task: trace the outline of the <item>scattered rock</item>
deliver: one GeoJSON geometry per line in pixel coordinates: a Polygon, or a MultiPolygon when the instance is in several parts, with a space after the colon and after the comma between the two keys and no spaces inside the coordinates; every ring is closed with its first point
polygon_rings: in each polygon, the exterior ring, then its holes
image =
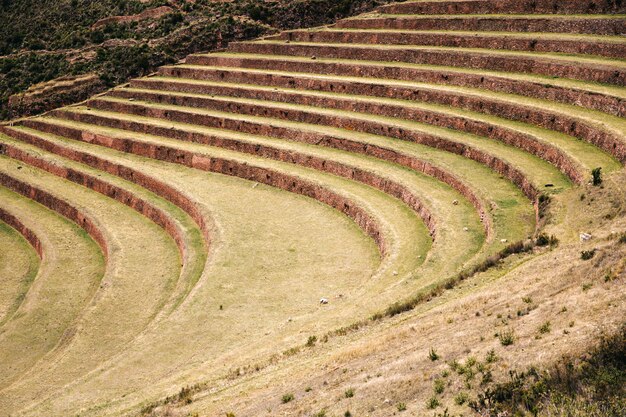
{"type": "Polygon", "coordinates": [[[329,303],[329,300],[325,298],[321,298],[319,302],[320,302],[320,304],[324,305],[329,303]]]}
{"type": "Polygon", "coordinates": [[[501,239],[500,242],[502,243],[506,243],[509,241],[506,239],[501,239]]]}
{"type": "Polygon", "coordinates": [[[457,205],[459,204],[459,201],[455,199],[456,200],[453,200],[452,204],[456,206],[457,205]]]}
{"type": "Polygon", "coordinates": [[[592,235],[587,233],[580,233],[579,238],[580,236],[580,241],[583,242],[590,241],[588,240],[592,239],[592,235]]]}
{"type": "Polygon", "coordinates": [[[469,228],[468,227],[464,227],[463,230],[465,231],[469,231],[469,228]]]}

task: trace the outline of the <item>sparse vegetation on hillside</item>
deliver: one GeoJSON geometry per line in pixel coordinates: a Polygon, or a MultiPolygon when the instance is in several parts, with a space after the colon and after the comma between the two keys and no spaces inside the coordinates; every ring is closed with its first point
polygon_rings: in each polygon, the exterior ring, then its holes
{"type": "Polygon", "coordinates": [[[153,0],[145,2],[138,0],[107,0],[103,1],[63,0],[51,3],[32,0],[4,0],[0,5],[0,119],[17,117],[68,104],[68,100],[85,99],[95,91],[89,89],[82,94],[65,95],[63,91],[48,95],[43,99],[16,96],[9,106],[9,97],[26,91],[31,86],[64,76],[95,73],[103,80],[102,88],[114,86],[134,77],[146,74],[161,65],[175,62],[192,53],[225,47],[229,41],[249,39],[284,29],[316,26],[332,22],[339,18],[370,9],[387,0],[309,0],[264,2],[257,0],[237,0],[226,2],[206,0],[184,1],[153,0]],[[134,15],[162,6],[171,7],[171,12],[159,17],[127,22],[122,20],[100,25],[94,25],[105,18],[134,15]]]}
{"type": "Polygon", "coordinates": [[[511,371],[508,381],[495,384],[479,393],[477,400],[471,402],[470,407],[481,415],[492,417],[504,415],[540,415],[614,417],[623,416],[626,409],[626,325],[616,334],[603,337],[598,345],[583,357],[575,358],[568,357],[559,361],[549,368],[542,371],[532,367],[525,371],[511,371]]]}

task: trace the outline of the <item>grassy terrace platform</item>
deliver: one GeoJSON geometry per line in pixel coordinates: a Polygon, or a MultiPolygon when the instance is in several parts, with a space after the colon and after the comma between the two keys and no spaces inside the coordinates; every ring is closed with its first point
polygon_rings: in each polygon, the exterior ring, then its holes
{"type": "MultiPolygon", "coordinates": [[[[36,250],[25,237],[7,223],[0,221],[0,245],[2,256],[0,259],[0,276],[4,277],[2,291],[0,294],[0,326],[7,322],[13,315],[22,302],[30,286],[37,275],[40,263],[39,255],[36,250]]],[[[4,217],[8,212],[1,210],[4,217]]]]}
{"type": "Polygon", "coordinates": [[[302,57],[231,53],[224,52],[208,55],[194,55],[187,60],[187,64],[174,67],[164,67],[160,70],[161,74],[180,76],[190,72],[193,78],[203,79],[203,66],[230,67],[234,70],[253,68],[274,71],[302,72],[344,76],[357,76],[363,78],[387,79],[425,83],[432,83],[449,86],[471,87],[535,98],[541,98],[569,104],[575,101],[580,106],[599,110],[603,112],[620,116],[626,114],[626,103],[624,89],[608,85],[554,77],[496,71],[480,70],[444,66],[415,64],[387,61],[380,62],[374,61],[319,58],[313,59],[302,57]]]}
{"type": "MultiPolygon", "coordinates": [[[[545,358],[563,353],[563,346],[581,346],[601,316],[619,317],[619,277],[625,268],[616,236],[624,227],[623,165],[626,161],[626,8],[610,0],[569,1],[440,0],[393,3],[327,27],[281,32],[253,42],[234,42],[222,51],[199,54],[78,104],[0,126],[0,409],[11,415],[151,416],[218,415],[254,416],[295,415],[350,415],[388,416],[410,407],[411,415],[433,415],[431,383],[451,360],[498,349],[496,372],[513,370],[512,357],[545,358]],[[505,329],[516,329],[513,346],[496,343],[505,329]],[[594,170],[601,169],[602,187],[590,185],[594,170]],[[593,262],[582,263],[581,250],[595,250],[593,262]],[[540,320],[548,321],[548,330],[534,338],[540,320]],[[580,232],[592,233],[592,241],[580,242],[580,232]],[[570,313],[592,306],[574,320],[570,313]],[[432,361],[433,348],[446,353],[432,361]]],[[[452,382],[433,396],[444,401],[456,386],[452,382]]],[[[451,414],[467,411],[450,397],[451,414]]]]}
{"type": "MultiPolygon", "coordinates": [[[[3,205],[2,209],[16,217],[39,237],[43,257],[36,276],[28,281],[22,281],[15,290],[11,306],[12,314],[3,318],[0,336],[0,344],[7,360],[2,362],[2,378],[0,385],[4,388],[18,379],[20,374],[31,368],[34,364],[55,347],[65,331],[82,312],[96,292],[104,277],[105,260],[102,251],[86,232],[73,223],[41,205],[4,187],[0,187],[3,205]],[[74,280],[68,280],[67,276],[73,276],[74,280]]],[[[10,273],[14,275],[14,268],[19,264],[13,264],[10,273]]],[[[6,158],[2,158],[3,165],[7,163],[6,158]]],[[[8,279],[9,275],[2,275],[8,279]]]]}

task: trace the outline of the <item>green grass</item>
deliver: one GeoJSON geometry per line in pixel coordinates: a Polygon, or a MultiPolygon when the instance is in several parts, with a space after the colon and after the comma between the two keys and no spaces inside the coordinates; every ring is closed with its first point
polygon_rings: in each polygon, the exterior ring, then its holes
{"type": "Polygon", "coordinates": [[[39,271],[40,261],[38,254],[25,238],[17,231],[7,224],[0,221],[0,281],[3,283],[0,291],[0,328],[7,322],[21,304],[27,292],[39,271]]]}
{"type": "MultiPolygon", "coordinates": [[[[523,198],[513,185],[501,179],[487,168],[459,156],[415,144],[362,133],[330,128],[320,127],[318,130],[339,134],[353,140],[387,146],[429,161],[461,176],[461,171],[466,174],[474,188],[485,190],[484,195],[488,197],[495,193],[517,197],[519,204],[515,207],[510,206],[503,211],[496,210],[494,216],[499,245],[499,239],[516,240],[528,233],[529,221],[532,222],[529,207],[523,202],[523,198]],[[487,181],[495,181],[500,184],[495,187],[480,184],[487,181]],[[522,215],[524,222],[505,220],[522,215]],[[450,161],[450,163],[442,166],[441,161],[450,161]]],[[[223,130],[197,126],[151,118],[142,117],[92,109],[88,110],[75,106],[71,111],[79,113],[86,112],[124,120],[140,121],[151,125],[172,127],[200,133],[212,133],[250,143],[261,143],[291,151],[296,150],[353,165],[355,164],[368,170],[376,169],[387,177],[393,164],[383,163],[373,158],[350,154],[333,149],[326,149],[310,145],[289,142],[274,138],[267,138],[223,130]],[[379,171],[381,166],[387,167],[383,171],[379,171]]],[[[403,177],[394,174],[394,178],[403,178],[410,174],[413,182],[419,179],[425,185],[418,190],[423,195],[421,189],[430,190],[436,186],[443,191],[447,187],[423,175],[416,174],[408,169],[401,167],[395,171],[403,174],[403,177]]],[[[440,226],[452,229],[454,234],[466,226],[458,223],[460,219],[456,213],[454,218],[445,217],[445,221],[439,222],[440,226]]],[[[459,195],[451,194],[447,197],[435,198],[427,198],[431,205],[445,201],[448,208],[454,199],[463,200],[459,195]]],[[[122,132],[113,129],[96,127],[80,123],[74,125],[118,135],[122,132]]],[[[294,127],[316,131],[313,125],[294,123],[294,127]]],[[[476,228],[469,227],[473,231],[474,245],[480,245],[476,228]]],[[[211,148],[190,144],[185,144],[201,151],[211,148]]],[[[263,118],[248,116],[245,120],[257,120],[263,123],[263,118]]],[[[165,109],[169,106],[150,104],[153,108],[165,109]]],[[[446,214],[451,209],[441,209],[437,208],[437,213],[446,214]]],[[[228,117],[238,117],[232,114],[210,112],[228,117]]],[[[166,143],[180,145],[180,142],[168,139],[166,143]]],[[[288,125],[288,122],[276,121],[273,125],[280,124],[288,125]]],[[[54,120],[54,123],[64,123],[69,126],[73,124],[54,120]]],[[[133,133],[133,138],[140,138],[141,135],[133,133]]],[[[188,109],[195,113],[196,109],[188,109]]]]}
{"type": "MultiPolygon", "coordinates": [[[[299,317],[298,332],[301,325],[315,333],[317,325],[324,328],[344,321],[361,308],[351,304],[334,313],[311,314],[309,307],[317,305],[320,293],[333,295],[339,292],[361,298],[355,288],[388,286],[390,280],[371,279],[377,267],[376,251],[371,241],[365,238],[356,225],[334,210],[309,199],[261,185],[255,188],[247,181],[123,154],[104,148],[75,142],[74,146],[92,150],[109,159],[125,162],[168,181],[201,201],[206,215],[214,216],[220,234],[216,236],[217,247],[209,268],[192,294],[172,317],[148,330],[146,337],[131,344],[122,356],[102,365],[107,370],[104,379],[112,378],[121,391],[134,384],[130,363],[139,358],[162,352],[165,344],[174,342],[179,347],[171,354],[159,354],[159,362],[151,365],[153,369],[163,370],[170,366],[187,368],[189,357],[198,355],[197,347],[202,345],[201,356],[211,361],[229,351],[275,351],[280,345],[289,346],[289,337],[296,330],[286,332],[287,340],[274,340],[273,336],[264,336],[267,329],[284,322],[289,315],[299,317]],[[241,315],[256,316],[261,314],[262,319],[242,323],[241,315]],[[244,332],[251,337],[242,339],[238,332],[244,332]],[[225,305],[222,312],[217,307],[218,303],[225,305]],[[289,252],[287,248],[296,248],[296,252],[289,252]]],[[[99,390],[88,389],[100,385],[98,373],[74,380],[80,382],[71,389],[87,389],[87,398],[97,394],[99,390]]],[[[46,377],[10,394],[13,400],[50,382],[46,377]]],[[[394,206],[378,192],[365,194],[372,198],[372,204],[394,206]]],[[[396,208],[386,210],[393,219],[409,215],[396,208]]],[[[419,231],[410,228],[405,236],[410,236],[419,231]]],[[[380,287],[369,291],[380,292],[380,287]]]]}
{"type": "MultiPolygon", "coordinates": [[[[0,161],[0,170],[28,182],[61,198],[70,199],[77,208],[91,217],[100,227],[109,250],[109,256],[106,272],[98,288],[90,279],[79,284],[74,280],[63,262],[55,262],[55,266],[63,276],[63,282],[54,286],[46,286],[47,297],[57,300],[49,305],[33,304],[46,312],[46,316],[40,318],[31,326],[20,326],[30,337],[7,336],[11,341],[11,349],[0,347],[9,359],[20,353],[19,345],[23,343],[32,344],[41,342],[41,353],[46,353],[49,361],[60,352],[55,346],[59,341],[54,332],[60,337],[64,333],[62,359],[56,364],[69,363],[87,365],[101,362],[114,354],[147,326],[159,312],[170,293],[180,273],[180,258],[173,240],[158,226],[125,205],[43,171],[25,166],[20,171],[15,168],[22,164],[3,157],[0,161]],[[99,331],[82,333],[74,337],[70,336],[79,322],[83,326],[97,322],[99,331]],[[94,347],[86,357],[79,347],[85,343],[94,347]],[[91,301],[100,298],[107,300],[86,308],[91,301]],[[56,331],[35,333],[42,326],[56,331]],[[76,302],[76,308],[70,308],[64,300],[76,302]],[[47,343],[36,341],[41,337],[46,337],[47,343]]],[[[80,268],[97,268],[99,263],[84,265],[90,258],[86,257],[79,262],[80,268]]],[[[68,378],[81,374],[80,366],[64,375],[68,378]]]]}
{"type": "MultiPolygon", "coordinates": [[[[598,166],[605,167],[610,171],[618,169],[621,165],[613,157],[589,143],[561,133],[520,122],[509,120],[504,118],[438,104],[386,98],[333,93],[329,92],[305,92],[293,89],[265,87],[237,84],[204,82],[208,85],[244,88],[251,90],[296,93],[308,97],[332,98],[353,100],[359,103],[384,104],[399,106],[406,108],[434,112],[503,127],[510,130],[531,136],[540,142],[556,146],[579,165],[579,171],[585,173],[598,166]]],[[[211,100],[222,100],[226,103],[237,103],[252,104],[261,107],[298,109],[315,111],[320,106],[308,106],[269,101],[211,95],[211,100]]],[[[210,97],[206,95],[186,93],[176,93],[164,91],[159,93],[166,96],[179,97],[210,97]]],[[[150,90],[132,88],[123,90],[131,93],[154,92],[150,90]]],[[[332,110],[335,113],[350,116],[339,110],[332,110]]]]}
{"type": "MultiPolygon", "coordinates": [[[[337,117],[342,116],[354,121],[378,122],[382,125],[401,128],[409,131],[437,136],[448,140],[467,144],[503,159],[524,172],[538,189],[542,189],[545,183],[551,183],[555,185],[554,190],[568,188],[571,184],[569,180],[554,167],[536,157],[511,146],[506,145],[495,140],[489,140],[478,136],[407,120],[369,114],[364,114],[332,109],[327,109],[280,103],[280,108],[304,109],[312,113],[337,117]]],[[[195,114],[217,115],[234,120],[250,121],[266,125],[274,125],[291,128],[307,132],[323,133],[351,138],[361,136],[370,137],[368,133],[355,132],[337,128],[263,117],[243,115],[231,113],[169,105],[153,104],[144,105],[157,109],[175,109],[188,111],[195,114]]],[[[159,123],[169,126],[177,126],[175,122],[164,120],[155,123],[159,123]]],[[[126,100],[111,98],[106,98],[107,101],[125,102],[126,100]]],[[[142,120],[140,117],[132,116],[136,120],[142,120]]],[[[130,117],[121,114],[119,118],[130,117]]],[[[204,128],[195,128],[197,132],[204,128]]],[[[190,125],[186,130],[193,130],[190,125]]],[[[77,109],[83,111],[87,110],[77,109]]]]}
{"type": "Polygon", "coordinates": [[[552,33],[548,32],[514,32],[480,31],[440,30],[420,30],[398,29],[370,29],[331,27],[318,28],[320,29],[307,30],[306,32],[338,32],[389,33],[424,34],[437,34],[444,35],[461,36],[469,38],[476,37],[487,37],[504,38],[527,39],[562,40],[571,41],[584,41],[621,44],[626,43],[623,38],[619,36],[584,34],[552,33]]]}
{"type": "MultiPolygon", "coordinates": [[[[553,85],[559,87],[579,89],[597,93],[610,95],[622,98],[626,98],[626,91],[621,87],[611,85],[592,82],[553,77],[542,75],[522,73],[497,71],[482,69],[481,70],[475,69],[437,65],[414,64],[402,62],[385,61],[357,60],[339,59],[318,57],[316,61],[323,63],[345,64],[352,65],[356,64],[360,65],[376,67],[392,67],[425,70],[440,72],[444,71],[462,74],[470,74],[500,77],[507,79],[534,82],[546,85],[553,85]]],[[[224,52],[212,53],[211,56],[227,58],[246,58],[270,60],[285,62],[297,62],[301,61],[310,62],[310,58],[298,56],[282,55],[265,55],[246,53],[224,52]]],[[[185,65],[181,67],[203,67],[198,65],[185,65]]]]}
{"type": "MultiPolygon", "coordinates": [[[[28,227],[41,239],[44,257],[40,264],[37,274],[29,284],[24,279],[14,296],[16,303],[12,306],[13,314],[3,317],[2,330],[0,334],[0,350],[6,360],[1,363],[0,386],[4,387],[18,377],[20,373],[28,369],[57,343],[64,330],[81,312],[95,292],[105,272],[105,262],[99,247],[90,237],[84,234],[78,226],[41,205],[0,186],[0,196],[6,209],[28,227]]],[[[0,162],[4,170],[7,163],[6,157],[1,157],[0,162]]],[[[11,264],[11,269],[15,268],[18,264],[11,264]]]]}
{"type": "MultiPolygon", "coordinates": [[[[57,165],[61,165],[100,179],[129,192],[145,201],[150,203],[171,218],[183,235],[183,253],[179,253],[182,258],[182,269],[179,278],[172,283],[170,300],[163,300],[164,304],[161,308],[171,312],[180,304],[198,281],[203,271],[207,258],[208,249],[198,225],[196,225],[189,215],[172,203],[145,189],[130,182],[104,172],[50,153],[36,147],[19,142],[4,135],[0,135],[0,141],[11,145],[31,154],[39,156],[57,165]]],[[[58,137],[29,129],[25,128],[17,128],[20,130],[37,136],[42,139],[58,145],[63,145],[58,137]]]]}
{"type": "MultiPolygon", "coordinates": [[[[356,49],[370,49],[394,51],[394,50],[401,51],[411,50],[418,51],[427,51],[456,52],[482,54],[491,56],[512,57],[535,58],[547,59],[564,63],[598,65],[606,65],[618,68],[622,68],[626,67],[626,63],[622,60],[578,54],[569,54],[546,52],[537,52],[515,51],[475,48],[461,48],[437,46],[402,45],[360,44],[356,43],[342,44],[337,44],[310,42],[293,42],[288,45],[299,46],[337,46],[356,49]]],[[[248,44],[275,45],[285,45],[285,41],[277,40],[260,40],[244,42],[248,44]]]]}

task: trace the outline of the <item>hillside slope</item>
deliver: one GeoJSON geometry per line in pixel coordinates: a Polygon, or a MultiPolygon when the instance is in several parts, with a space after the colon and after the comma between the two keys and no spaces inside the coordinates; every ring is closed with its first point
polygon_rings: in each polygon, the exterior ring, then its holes
{"type": "MultiPolygon", "coordinates": [[[[626,290],[626,5],[614,0],[527,0],[424,0],[389,4],[329,26],[272,33],[253,41],[232,42],[223,50],[190,54],[186,59],[77,104],[0,125],[0,245],[8,245],[19,263],[0,262],[5,284],[0,303],[0,409],[7,415],[291,416],[488,415],[621,415],[624,407],[623,337],[626,290]]],[[[120,20],[130,24],[144,19],[140,9],[120,20]]]]}

